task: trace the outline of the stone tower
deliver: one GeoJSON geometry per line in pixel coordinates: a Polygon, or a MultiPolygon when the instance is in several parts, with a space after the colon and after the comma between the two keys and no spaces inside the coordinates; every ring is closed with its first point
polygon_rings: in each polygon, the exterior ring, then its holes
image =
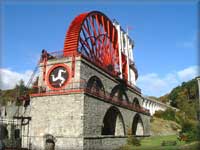
{"type": "Polygon", "coordinates": [[[149,136],[149,130],[150,118],[149,111],[143,108],[141,104],[143,100],[140,89],[134,84],[137,77],[137,71],[133,62],[132,53],[133,43],[128,36],[122,30],[118,23],[112,23],[102,12],[92,11],[94,12],[84,13],[76,17],[72,22],[68,30],[63,51],[50,54],[43,50],[40,62],[40,71],[37,88],[31,96],[31,101],[27,115],[31,116],[29,136],[23,139],[23,146],[29,145],[32,149],[36,149],[77,150],[89,149],[93,150],[98,149],[114,149],[126,143],[126,139],[128,134],[136,136],[149,136]],[[123,45],[120,46],[120,37],[123,38],[123,45]],[[90,33],[93,28],[93,34],[90,33]]]}

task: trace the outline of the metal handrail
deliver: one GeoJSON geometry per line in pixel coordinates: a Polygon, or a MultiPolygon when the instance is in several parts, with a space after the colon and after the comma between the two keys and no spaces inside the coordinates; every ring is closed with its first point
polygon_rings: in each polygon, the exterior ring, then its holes
{"type": "Polygon", "coordinates": [[[71,82],[67,84],[66,88],[64,88],[60,90],[49,90],[43,91],[39,90],[40,88],[39,86],[37,91],[36,89],[32,94],[30,94],[31,97],[42,96],[59,95],[69,94],[74,93],[85,93],[91,95],[100,99],[107,102],[120,106],[139,112],[147,114],[149,114],[149,110],[144,108],[144,107],[134,105],[134,104],[124,99],[120,99],[119,97],[115,96],[111,97],[111,93],[109,92],[95,89],[94,87],[90,89],[88,87],[87,89],[87,84],[85,80],[81,80],[83,81],[77,81],[71,82]]]}
{"type": "MultiPolygon", "coordinates": [[[[113,76],[118,77],[119,75],[117,71],[115,70],[111,71],[105,66],[94,61],[92,61],[88,58],[80,53],[76,52],[77,53],[71,52],[65,52],[66,55],[64,57],[63,52],[63,50],[59,50],[61,51],[56,51],[48,53],[48,60],[58,59],[74,56],[80,56],[90,62],[94,65],[100,68],[107,73],[113,76]]],[[[131,82],[127,82],[130,87],[141,93],[141,89],[136,86],[132,83],[131,82]]],[[[131,60],[130,59],[128,60],[132,63],[130,64],[134,64],[134,67],[135,65],[135,63],[131,60]]],[[[138,75],[138,73],[136,67],[135,67],[136,71],[137,77],[138,75]]],[[[40,63],[43,62],[41,58],[40,63]]],[[[127,79],[127,75],[125,75],[126,80],[127,79]]]]}

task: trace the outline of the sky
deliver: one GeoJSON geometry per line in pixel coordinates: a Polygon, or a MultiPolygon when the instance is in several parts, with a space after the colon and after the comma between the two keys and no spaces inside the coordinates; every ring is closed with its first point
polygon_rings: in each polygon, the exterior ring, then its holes
{"type": "Polygon", "coordinates": [[[13,88],[20,79],[23,79],[26,83],[36,65],[41,53],[41,49],[46,49],[50,52],[63,50],[65,34],[70,24],[74,17],[81,13],[96,10],[100,11],[107,15],[111,20],[116,19],[124,29],[130,26],[129,35],[134,41],[135,45],[133,52],[135,61],[139,74],[137,82],[137,86],[142,89],[143,95],[161,96],[171,91],[176,86],[195,77],[199,74],[198,68],[197,32],[198,14],[197,3],[193,1],[189,2],[161,2],[157,1],[151,2],[132,2],[128,1],[112,2],[101,2],[97,3],[93,2],[67,2],[61,1],[53,2],[49,0],[45,1],[27,2],[24,1],[18,2],[10,0],[11,1],[2,1],[0,8],[1,10],[1,42],[0,89],[6,89],[13,88]]]}

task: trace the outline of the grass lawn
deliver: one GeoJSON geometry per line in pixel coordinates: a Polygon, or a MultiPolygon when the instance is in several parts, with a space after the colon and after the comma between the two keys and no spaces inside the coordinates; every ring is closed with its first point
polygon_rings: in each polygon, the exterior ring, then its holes
{"type": "Polygon", "coordinates": [[[141,146],[133,146],[127,145],[122,148],[122,150],[186,150],[184,149],[193,150],[197,150],[197,147],[199,143],[195,142],[197,143],[186,143],[182,141],[180,141],[178,140],[176,135],[172,135],[168,136],[162,136],[148,137],[141,140],[141,146]],[[161,146],[161,145],[163,141],[176,141],[177,144],[174,146],[161,146]]]}

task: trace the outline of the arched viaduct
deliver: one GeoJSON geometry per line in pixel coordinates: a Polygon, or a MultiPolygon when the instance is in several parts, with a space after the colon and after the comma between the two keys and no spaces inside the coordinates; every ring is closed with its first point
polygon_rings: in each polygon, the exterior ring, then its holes
{"type": "MultiPolygon", "coordinates": [[[[32,147],[36,149],[40,148],[44,148],[46,141],[46,135],[51,135],[51,138],[55,138],[55,149],[111,149],[116,148],[126,143],[127,134],[131,134],[134,136],[149,136],[150,132],[150,115],[148,111],[141,106],[143,98],[142,98],[140,90],[136,87],[127,87],[127,89],[121,88],[120,82],[84,59],[80,57],[76,57],[76,76],[72,79],[73,81],[67,85],[65,89],[59,92],[55,92],[47,88],[45,93],[40,92],[31,95],[30,111],[29,115],[32,116],[30,134],[32,147]]],[[[47,66],[48,71],[54,64],[61,63],[70,66],[72,62],[70,58],[62,62],[64,60],[51,60],[47,66]]],[[[42,73],[39,80],[39,85],[42,86],[42,73]]]]}
{"type": "Polygon", "coordinates": [[[163,103],[156,100],[155,99],[144,96],[143,95],[143,99],[141,104],[142,106],[150,111],[151,116],[153,116],[156,111],[164,111],[168,108],[173,109],[175,111],[179,110],[178,109],[168,105],[168,104],[163,103]]]}

